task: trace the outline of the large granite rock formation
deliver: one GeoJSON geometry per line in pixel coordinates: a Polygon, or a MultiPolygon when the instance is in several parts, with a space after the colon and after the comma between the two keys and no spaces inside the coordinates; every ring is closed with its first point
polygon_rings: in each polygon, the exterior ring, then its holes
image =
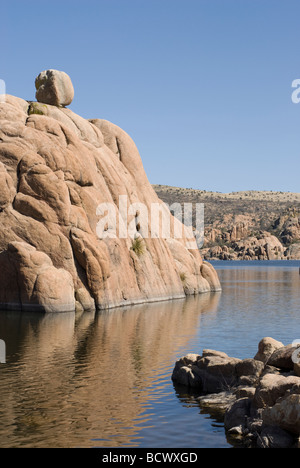
{"type": "Polygon", "coordinates": [[[135,203],[142,203],[150,212],[152,204],[163,206],[148,181],[137,149],[131,138],[121,129],[108,121],[97,119],[88,121],[64,107],[72,98],[73,88],[65,74],[42,72],[37,80],[38,100],[45,93],[47,102],[55,102],[57,106],[39,102],[29,102],[7,94],[5,102],[0,104],[0,177],[2,189],[0,195],[0,308],[35,309],[46,311],[56,311],[100,309],[147,301],[171,299],[220,289],[218,277],[211,265],[203,261],[197,249],[187,249],[186,238],[152,238],[144,227],[143,213],[138,209],[132,212],[135,203]],[[105,215],[99,212],[98,206],[107,203],[115,207],[118,214],[120,196],[127,197],[127,203],[131,208],[125,228],[129,226],[134,235],[110,237],[105,236],[114,228],[114,220],[107,217],[105,229],[99,234],[97,227],[105,215]]]}

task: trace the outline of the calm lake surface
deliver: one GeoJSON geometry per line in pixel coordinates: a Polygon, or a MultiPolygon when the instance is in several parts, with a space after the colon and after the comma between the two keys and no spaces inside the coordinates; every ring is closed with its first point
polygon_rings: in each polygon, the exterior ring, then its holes
{"type": "Polygon", "coordinates": [[[203,348],[217,349],[239,358],[254,357],[259,340],[268,335],[287,344],[300,337],[300,261],[250,262],[212,262],[219,274],[223,289],[222,293],[206,294],[181,300],[112,310],[106,313],[77,315],[73,314],[42,315],[0,312],[0,338],[5,340],[7,349],[6,364],[0,364],[0,447],[128,447],[171,448],[232,447],[226,438],[222,422],[216,415],[204,413],[200,408],[194,395],[190,395],[183,389],[174,388],[170,377],[176,360],[189,352],[201,354],[203,348]]]}

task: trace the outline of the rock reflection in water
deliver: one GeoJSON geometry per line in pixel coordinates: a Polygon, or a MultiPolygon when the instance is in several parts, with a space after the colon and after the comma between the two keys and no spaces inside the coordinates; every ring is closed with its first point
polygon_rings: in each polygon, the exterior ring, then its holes
{"type": "Polygon", "coordinates": [[[220,295],[207,293],[183,300],[141,305],[129,308],[111,310],[100,314],[86,313],[80,316],[70,313],[45,315],[10,313],[6,312],[0,313],[0,337],[7,342],[7,364],[0,367],[0,416],[1,420],[0,437],[2,447],[73,447],[138,445],[139,430],[146,426],[151,414],[151,402],[153,398],[163,397],[164,388],[171,386],[170,377],[176,356],[181,352],[185,352],[186,347],[195,334],[202,314],[216,312],[220,295]]]}

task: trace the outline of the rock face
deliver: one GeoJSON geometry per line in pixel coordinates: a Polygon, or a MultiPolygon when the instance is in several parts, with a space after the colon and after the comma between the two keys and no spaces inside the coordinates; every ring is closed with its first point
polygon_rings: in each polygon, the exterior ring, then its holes
{"type": "Polygon", "coordinates": [[[293,355],[297,354],[297,346],[285,345],[267,336],[259,343],[257,355],[253,358],[242,360],[230,357],[222,352],[211,350],[203,350],[202,355],[190,354],[181,358],[176,362],[171,379],[177,384],[189,387],[207,395],[198,397],[199,404],[203,408],[210,408],[216,411],[221,409],[224,415],[224,426],[229,436],[243,438],[245,445],[262,447],[297,447],[300,431],[300,378],[297,372],[300,364],[293,359],[293,355]]]}
{"type": "MultiPolygon", "coordinates": [[[[131,138],[116,125],[102,119],[86,120],[63,107],[72,100],[73,92],[69,80],[64,74],[50,70],[39,75],[37,82],[37,97],[44,102],[28,102],[22,99],[7,95],[5,103],[0,103],[0,177],[1,181],[0,208],[0,308],[33,309],[49,311],[99,309],[150,301],[180,298],[186,295],[220,290],[220,284],[215,270],[201,259],[199,251],[187,249],[187,237],[153,238],[150,228],[145,222],[145,213],[141,211],[141,205],[150,213],[153,205],[164,208],[148,181],[137,149],[131,138]],[[121,217],[120,199],[126,199],[126,217],[121,217]],[[116,219],[103,209],[103,205],[115,209],[116,219]],[[119,235],[121,227],[130,230],[131,235],[119,235]],[[114,232],[115,222],[119,223],[115,236],[110,234],[114,232]],[[98,228],[104,219],[105,225],[103,229],[98,228]]],[[[168,212],[172,226],[179,223],[168,212]]]]}

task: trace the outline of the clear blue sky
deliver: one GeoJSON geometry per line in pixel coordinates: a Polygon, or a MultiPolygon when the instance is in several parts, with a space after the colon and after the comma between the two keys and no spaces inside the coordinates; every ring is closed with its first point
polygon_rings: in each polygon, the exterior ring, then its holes
{"type": "Polygon", "coordinates": [[[1,65],[0,78],[6,81],[7,93],[31,100],[35,99],[34,79],[40,71],[51,68],[65,71],[71,76],[75,90],[75,99],[69,108],[87,118],[102,118],[112,121],[130,134],[138,146],[149,180],[153,183],[227,192],[241,190],[278,190],[299,192],[300,158],[300,106],[292,103],[292,81],[300,77],[300,0],[64,0],[47,2],[32,0],[1,0],[1,65]]]}

